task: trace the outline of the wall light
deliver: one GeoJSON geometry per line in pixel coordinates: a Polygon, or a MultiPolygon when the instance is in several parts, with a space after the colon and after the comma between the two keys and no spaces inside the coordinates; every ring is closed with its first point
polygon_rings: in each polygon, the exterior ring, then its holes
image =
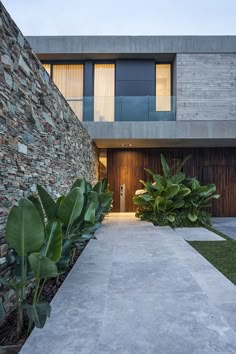
{"type": "Polygon", "coordinates": [[[134,145],[130,144],[122,144],[119,146],[124,147],[132,147],[134,145]]]}

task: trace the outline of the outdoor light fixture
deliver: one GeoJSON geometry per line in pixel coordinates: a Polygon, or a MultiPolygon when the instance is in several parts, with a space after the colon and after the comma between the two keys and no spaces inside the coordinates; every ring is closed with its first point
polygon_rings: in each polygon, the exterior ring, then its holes
{"type": "Polygon", "coordinates": [[[121,147],[132,147],[132,144],[121,144],[121,147]]]}

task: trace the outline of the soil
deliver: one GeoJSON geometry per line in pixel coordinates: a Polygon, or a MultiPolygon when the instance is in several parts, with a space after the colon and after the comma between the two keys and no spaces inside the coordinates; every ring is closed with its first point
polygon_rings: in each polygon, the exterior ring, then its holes
{"type": "MultiPolygon", "coordinates": [[[[7,353],[9,354],[18,353],[26,340],[30,334],[28,331],[28,325],[29,321],[27,316],[28,315],[24,314],[24,325],[22,334],[21,338],[17,340],[16,335],[16,310],[12,311],[6,318],[4,322],[0,326],[0,353],[6,354],[7,353]]],[[[76,250],[76,252],[73,263],[69,266],[68,270],[57,278],[50,279],[46,282],[42,292],[42,296],[41,299],[50,302],[53,298],[62,284],[72,268],[82,252],[85,247],[86,247],[87,242],[82,250],[76,250]]],[[[32,298],[32,294],[29,294],[28,299],[32,298]]]]}

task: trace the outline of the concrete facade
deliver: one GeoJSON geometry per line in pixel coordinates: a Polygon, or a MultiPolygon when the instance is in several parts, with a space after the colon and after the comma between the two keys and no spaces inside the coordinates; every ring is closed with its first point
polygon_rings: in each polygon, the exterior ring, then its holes
{"type": "Polygon", "coordinates": [[[176,120],[215,120],[219,121],[228,120],[236,120],[236,53],[220,53],[208,54],[198,53],[184,54],[178,53],[176,57],[177,72],[176,77],[177,86],[176,91],[176,120]]]}
{"type": "Polygon", "coordinates": [[[112,122],[106,123],[84,122],[83,124],[99,147],[108,148],[120,147],[122,143],[129,142],[137,147],[179,146],[236,146],[235,134],[236,104],[236,36],[65,36],[53,37],[28,37],[30,43],[40,60],[46,61],[73,62],[87,60],[111,60],[115,63],[124,60],[153,60],[153,63],[172,63],[172,94],[174,98],[175,121],[170,122],[163,116],[160,121],[140,122],[137,116],[137,122],[112,122]]]}

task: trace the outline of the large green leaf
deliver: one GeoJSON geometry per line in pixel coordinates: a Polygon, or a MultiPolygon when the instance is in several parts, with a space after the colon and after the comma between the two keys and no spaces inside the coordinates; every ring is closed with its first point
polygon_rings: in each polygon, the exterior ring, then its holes
{"type": "Polygon", "coordinates": [[[154,192],[152,191],[156,189],[154,185],[155,184],[150,181],[147,181],[146,183],[145,190],[150,194],[151,194],[154,192]]]}
{"type": "Polygon", "coordinates": [[[195,190],[199,188],[200,186],[200,185],[199,181],[195,178],[193,178],[191,182],[191,186],[192,190],[195,190]]]}
{"type": "Polygon", "coordinates": [[[136,205],[140,205],[140,206],[144,204],[145,202],[138,197],[140,196],[134,196],[132,199],[134,204],[136,205]]]}
{"type": "Polygon", "coordinates": [[[144,168],[144,170],[152,176],[154,176],[155,173],[151,170],[147,168],[144,168]]]}
{"type": "Polygon", "coordinates": [[[174,184],[170,186],[166,188],[166,189],[163,193],[166,198],[170,199],[174,197],[179,191],[180,190],[180,186],[176,184],[174,184]]]}
{"type": "Polygon", "coordinates": [[[50,220],[56,217],[57,210],[57,206],[55,201],[53,199],[45,189],[39,185],[37,185],[37,190],[42,204],[48,220],[50,220]]]}
{"type": "Polygon", "coordinates": [[[153,178],[156,183],[156,189],[160,190],[164,190],[162,189],[165,188],[167,183],[165,178],[163,176],[156,174],[152,176],[154,177],[153,178]]]}
{"type": "Polygon", "coordinates": [[[113,192],[103,192],[99,194],[98,197],[99,204],[104,208],[105,208],[109,209],[111,205],[113,198],[113,192]]]}
{"type": "Polygon", "coordinates": [[[220,195],[218,194],[216,194],[211,196],[210,195],[209,199],[219,199],[220,197],[220,195]]]}
{"type": "Polygon", "coordinates": [[[208,184],[210,185],[200,187],[199,190],[199,195],[204,197],[208,196],[216,191],[216,186],[213,184],[208,184]]]}
{"type": "Polygon", "coordinates": [[[102,192],[108,192],[109,190],[108,180],[105,178],[101,180],[102,184],[102,192]]]}
{"type": "Polygon", "coordinates": [[[83,208],[84,202],[84,198],[83,191],[78,187],[77,187],[72,190],[69,193],[66,197],[62,200],[58,210],[58,215],[59,217],[63,222],[66,226],[70,227],[73,223],[80,215],[83,208]]]}
{"type": "Polygon", "coordinates": [[[161,205],[163,205],[165,201],[165,199],[163,197],[159,196],[157,196],[154,203],[154,211],[158,211],[160,209],[161,205]]]}
{"type": "Polygon", "coordinates": [[[61,203],[64,199],[65,197],[66,196],[62,195],[57,199],[56,203],[57,207],[57,211],[58,210],[61,203]]]}
{"type": "Polygon", "coordinates": [[[174,184],[178,184],[182,182],[185,178],[185,174],[182,172],[180,172],[176,174],[170,178],[170,181],[174,184]]]}
{"type": "Polygon", "coordinates": [[[198,217],[197,214],[196,214],[193,212],[189,212],[187,216],[188,216],[188,218],[191,222],[195,222],[196,221],[198,217]]]}
{"type": "Polygon", "coordinates": [[[103,186],[102,181],[98,181],[93,188],[93,191],[97,192],[99,195],[102,191],[103,186]]]}
{"type": "Polygon", "coordinates": [[[30,265],[36,279],[41,279],[57,277],[58,273],[56,265],[56,264],[47,257],[42,257],[39,252],[35,252],[37,253],[31,253],[28,257],[30,265]]]}
{"type": "Polygon", "coordinates": [[[46,322],[48,316],[49,317],[50,317],[51,311],[51,307],[49,303],[47,302],[41,302],[43,303],[39,303],[32,305],[27,303],[23,303],[21,308],[25,309],[28,316],[38,329],[39,328],[43,328],[46,322]]]}
{"type": "Polygon", "coordinates": [[[88,222],[92,224],[95,222],[95,216],[96,210],[98,203],[98,196],[97,192],[91,191],[88,194],[87,204],[86,206],[86,210],[84,216],[84,221],[88,222]]]}
{"type": "Polygon", "coordinates": [[[57,262],[61,256],[62,248],[62,234],[61,223],[60,221],[55,219],[56,220],[51,220],[48,224],[46,228],[46,239],[43,246],[40,251],[41,256],[47,257],[54,262],[57,262]]]}
{"type": "Polygon", "coordinates": [[[67,239],[63,241],[62,249],[62,253],[60,258],[58,262],[57,263],[57,267],[59,272],[62,273],[66,271],[70,263],[71,257],[71,250],[72,244],[71,240],[67,239]]]}
{"type": "Polygon", "coordinates": [[[71,190],[75,188],[79,187],[83,193],[85,193],[87,189],[86,186],[87,183],[85,179],[83,178],[78,178],[73,184],[71,188],[71,190]]]}
{"type": "Polygon", "coordinates": [[[42,221],[44,224],[44,214],[41,203],[40,202],[39,198],[32,195],[28,197],[28,201],[29,199],[34,205],[38,211],[40,216],[41,216],[42,221]]]}
{"type": "Polygon", "coordinates": [[[142,194],[138,196],[139,199],[144,202],[149,202],[152,198],[152,196],[148,194],[142,194]]]}
{"type": "Polygon", "coordinates": [[[6,231],[6,239],[11,247],[14,248],[19,256],[26,256],[30,253],[38,251],[42,245],[44,241],[44,225],[38,211],[34,205],[28,199],[22,198],[19,202],[19,206],[13,206],[10,212],[7,220],[6,231]]]}
{"type": "Polygon", "coordinates": [[[173,202],[173,209],[178,209],[183,207],[185,203],[183,199],[179,199],[173,202]]]}
{"type": "Polygon", "coordinates": [[[169,178],[170,174],[170,169],[168,164],[163,154],[161,154],[161,162],[163,173],[166,178],[169,178]]]}
{"type": "Polygon", "coordinates": [[[169,215],[165,218],[172,223],[175,221],[175,216],[170,214],[171,215],[169,215]]]}
{"type": "Polygon", "coordinates": [[[192,191],[188,188],[182,188],[178,191],[177,196],[179,197],[183,197],[189,195],[191,192],[192,191]]]}
{"type": "Polygon", "coordinates": [[[91,183],[87,182],[86,181],[87,185],[87,192],[92,191],[92,187],[91,183]]]}

